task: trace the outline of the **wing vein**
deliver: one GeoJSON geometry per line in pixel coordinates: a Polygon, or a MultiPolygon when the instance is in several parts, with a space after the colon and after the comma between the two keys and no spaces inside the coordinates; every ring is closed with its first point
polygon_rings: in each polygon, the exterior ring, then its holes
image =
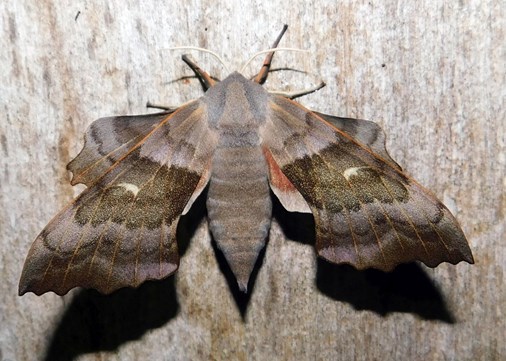
{"type": "MultiPolygon", "coordinates": [[[[52,264],[56,255],[60,253],[61,247],[65,240],[66,239],[62,236],[59,243],[58,241],[58,246],[56,247],[55,252],[53,252],[47,266],[42,279],[42,282],[45,283],[45,280],[49,271],[52,267],[52,264]]],[[[66,224],[63,228],[65,231],[61,233],[66,233],[67,228],[69,227],[71,222],[74,218],[77,211],[78,210],[75,210],[72,217],[68,217],[66,221],[67,221],[66,224]]],[[[43,239],[46,240],[47,238],[43,239]]]]}
{"type": "MultiPolygon", "coordinates": [[[[64,287],[68,274],[69,273],[74,260],[78,253],[84,238],[88,233],[91,226],[91,222],[96,214],[96,213],[99,208],[104,196],[104,193],[101,193],[98,201],[91,214],[89,219],[87,220],[84,231],[80,233],[78,241],[75,247],[72,255],[69,261],[65,271],[62,283],[62,287],[64,287]]],[[[75,210],[77,214],[79,208],[75,210]]]]}
{"type": "MultiPolygon", "coordinates": [[[[93,220],[95,216],[98,209],[99,209],[105,194],[107,190],[111,188],[110,184],[113,184],[123,175],[128,171],[134,167],[138,163],[140,159],[137,159],[127,168],[123,170],[118,174],[110,181],[106,187],[100,189],[100,198],[97,202],[97,204],[92,213],[90,217],[86,223],[86,230],[80,233],[80,236],[75,249],[71,258],[68,264],[64,275],[63,284],[65,284],[66,279],[69,272],[72,264],[80,249],[82,243],[90,228],[90,224],[93,220]]],[[[76,208],[76,213],[80,209],[76,208]]]]}
{"type": "MultiPolygon", "coordinates": [[[[138,142],[113,164],[106,170],[104,171],[104,175],[108,173],[114,169],[126,158],[134,151],[143,145],[149,138],[152,135],[159,129],[167,123],[171,118],[176,116],[183,108],[178,108],[175,112],[168,114],[168,116],[161,120],[153,129],[143,136],[141,140],[138,142]]],[[[177,123],[172,131],[173,133],[177,133],[177,129],[185,124],[187,119],[191,119],[193,114],[200,108],[198,107],[192,111],[185,119],[178,124],[177,123]]],[[[104,176],[97,178],[97,180],[103,177],[104,176]]]]}
{"type": "Polygon", "coordinates": [[[403,214],[405,218],[409,223],[411,227],[414,231],[418,239],[421,243],[427,256],[429,256],[429,253],[427,247],[425,243],[421,237],[412,219],[406,211],[402,207],[398,205],[399,203],[395,198],[389,187],[387,185],[383,180],[381,176],[379,177],[383,185],[392,198],[393,199],[393,203],[397,204],[397,209],[403,214]]]}
{"type": "MultiPolygon", "coordinates": [[[[429,225],[430,225],[433,230],[437,235],[439,240],[446,250],[449,256],[450,254],[450,250],[447,244],[445,243],[443,238],[438,230],[437,226],[430,220],[427,214],[423,208],[424,207],[418,207],[429,225]]],[[[414,202],[418,204],[419,204],[419,201],[415,199],[413,199],[414,202]]]]}

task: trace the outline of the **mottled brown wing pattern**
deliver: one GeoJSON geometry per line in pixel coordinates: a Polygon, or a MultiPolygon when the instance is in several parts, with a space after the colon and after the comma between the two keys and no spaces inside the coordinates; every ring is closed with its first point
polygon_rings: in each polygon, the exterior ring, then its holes
{"type": "MultiPolygon", "coordinates": [[[[473,259],[464,235],[455,219],[443,204],[428,191],[402,173],[400,169],[384,149],[384,138],[376,141],[358,134],[346,134],[347,126],[335,127],[326,122],[323,118],[292,101],[279,96],[271,96],[269,119],[263,131],[263,145],[266,153],[271,156],[275,164],[306,201],[314,216],[316,228],[316,248],[319,255],[332,262],[350,264],[360,269],[372,267],[383,270],[390,270],[400,263],[419,260],[432,267],[444,261],[455,263],[464,260],[472,264],[473,259]]],[[[273,165],[268,163],[272,173],[273,165]]]]}
{"type": "Polygon", "coordinates": [[[179,109],[173,114],[146,116],[139,119],[122,117],[102,119],[92,124],[88,132],[85,147],[71,167],[78,174],[86,174],[80,180],[91,185],[72,203],[52,220],[34,242],[25,263],[20,283],[20,294],[31,291],[38,294],[52,290],[60,295],[77,286],[96,289],[103,293],[109,293],[121,287],[130,286],[136,287],[146,280],[165,278],[177,269],[179,261],[175,236],[179,218],[194,192],[199,192],[206,182],[200,178],[207,176],[210,156],[214,147],[214,138],[207,126],[205,110],[197,101],[179,109]]]}
{"type": "Polygon", "coordinates": [[[73,174],[72,185],[82,183],[89,186],[106,172],[109,168],[126,154],[134,147],[161,122],[169,116],[169,112],[130,116],[121,116],[101,118],[93,122],[86,132],[85,137],[85,144],[81,152],[69,163],[67,167],[73,174]]]}
{"type": "Polygon", "coordinates": [[[401,167],[391,158],[386,149],[385,144],[386,139],[383,131],[375,122],[360,119],[346,118],[329,115],[317,112],[313,113],[317,115],[354,139],[358,143],[360,143],[363,147],[367,148],[391,164],[395,168],[401,170],[401,167]]]}

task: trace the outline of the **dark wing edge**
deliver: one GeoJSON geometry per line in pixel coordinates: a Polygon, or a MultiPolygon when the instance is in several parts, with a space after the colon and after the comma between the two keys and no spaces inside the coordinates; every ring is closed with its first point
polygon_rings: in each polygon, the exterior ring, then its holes
{"type": "Polygon", "coordinates": [[[69,162],[67,169],[72,172],[73,177],[70,184],[75,185],[81,183],[90,186],[107,171],[110,167],[127,154],[135,147],[156,127],[174,112],[165,111],[157,113],[128,116],[118,116],[102,118],[98,119],[91,124],[85,132],[84,143],[84,147],[74,159],[69,162]]]}
{"type": "Polygon", "coordinates": [[[179,258],[176,239],[177,224],[184,209],[194,200],[193,194],[201,191],[207,182],[209,162],[215,141],[207,126],[206,113],[197,101],[180,108],[172,114],[143,116],[137,124],[134,118],[115,117],[96,121],[90,128],[85,146],[70,168],[78,174],[88,168],[88,176],[80,179],[90,186],[52,220],[33,242],[24,265],[19,286],[19,295],[29,292],[39,295],[49,291],[62,295],[75,287],[93,288],[106,295],[122,287],[136,287],[147,280],[163,279],[175,272],[179,264],[179,258]],[[93,148],[98,144],[103,147],[100,152],[93,148]],[[123,146],[130,139],[134,139],[127,148],[123,146]],[[101,136],[90,138],[91,131],[101,136]],[[118,138],[118,126],[124,135],[118,138]],[[113,134],[117,138],[113,143],[110,138],[113,134]]]}
{"type": "Polygon", "coordinates": [[[380,156],[386,162],[390,163],[391,166],[400,170],[403,170],[390,156],[386,148],[386,137],[384,132],[380,126],[374,122],[368,120],[340,117],[316,112],[312,112],[343,132],[350,136],[363,147],[380,156]]]}
{"type": "Polygon", "coordinates": [[[377,154],[379,144],[357,139],[340,128],[328,123],[326,119],[306,109],[297,103],[279,96],[271,96],[270,116],[263,133],[263,150],[273,159],[268,161],[271,172],[276,166],[307,203],[315,219],[316,233],[316,250],[320,256],[334,263],[347,263],[359,269],[372,268],[389,271],[399,264],[418,260],[433,268],[443,261],[455,264],[461,261],[474,262],[470,248],[458,223],[448,209],[430,192],[404,174],[393,160],[385,158],[386,148],[383,154],[377,154]]]}

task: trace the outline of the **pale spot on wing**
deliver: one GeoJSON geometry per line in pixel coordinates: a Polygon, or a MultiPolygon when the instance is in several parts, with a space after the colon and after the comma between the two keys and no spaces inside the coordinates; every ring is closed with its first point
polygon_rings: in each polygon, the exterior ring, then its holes
{"type": "Polygon", "coordinates": [[[139,187],[131,183],[121,183],[117,184],[118,187],[122,187],[126,190],[132,193],[133,193],[134,196],[138,196],[137,195],[139,191],[139,187]]]}
{"type": "Polygon", "coordinates": [[[351,167],[347,169],[343,172],[344,177],[348,180],[353,176],[357,176],[360,169],[367,169],[371,167],[361,166],[363,167],[351,167]]]}

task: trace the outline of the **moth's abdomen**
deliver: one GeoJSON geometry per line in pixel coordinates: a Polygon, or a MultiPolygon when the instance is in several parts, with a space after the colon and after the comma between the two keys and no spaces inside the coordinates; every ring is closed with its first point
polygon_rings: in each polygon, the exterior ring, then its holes
{"type": "Polygon", "coordinates": [[[214,154],[207,201],[207,206],[210,228],[217,245],[224,254],[237,280],[241,290],[246,291],[249,278],[259,253],[264,246],[269,231],[271,218],[272,206],[268,181],[267,165],[260,146],[248,146],[244,147],[219,147],[214,154]]]}

